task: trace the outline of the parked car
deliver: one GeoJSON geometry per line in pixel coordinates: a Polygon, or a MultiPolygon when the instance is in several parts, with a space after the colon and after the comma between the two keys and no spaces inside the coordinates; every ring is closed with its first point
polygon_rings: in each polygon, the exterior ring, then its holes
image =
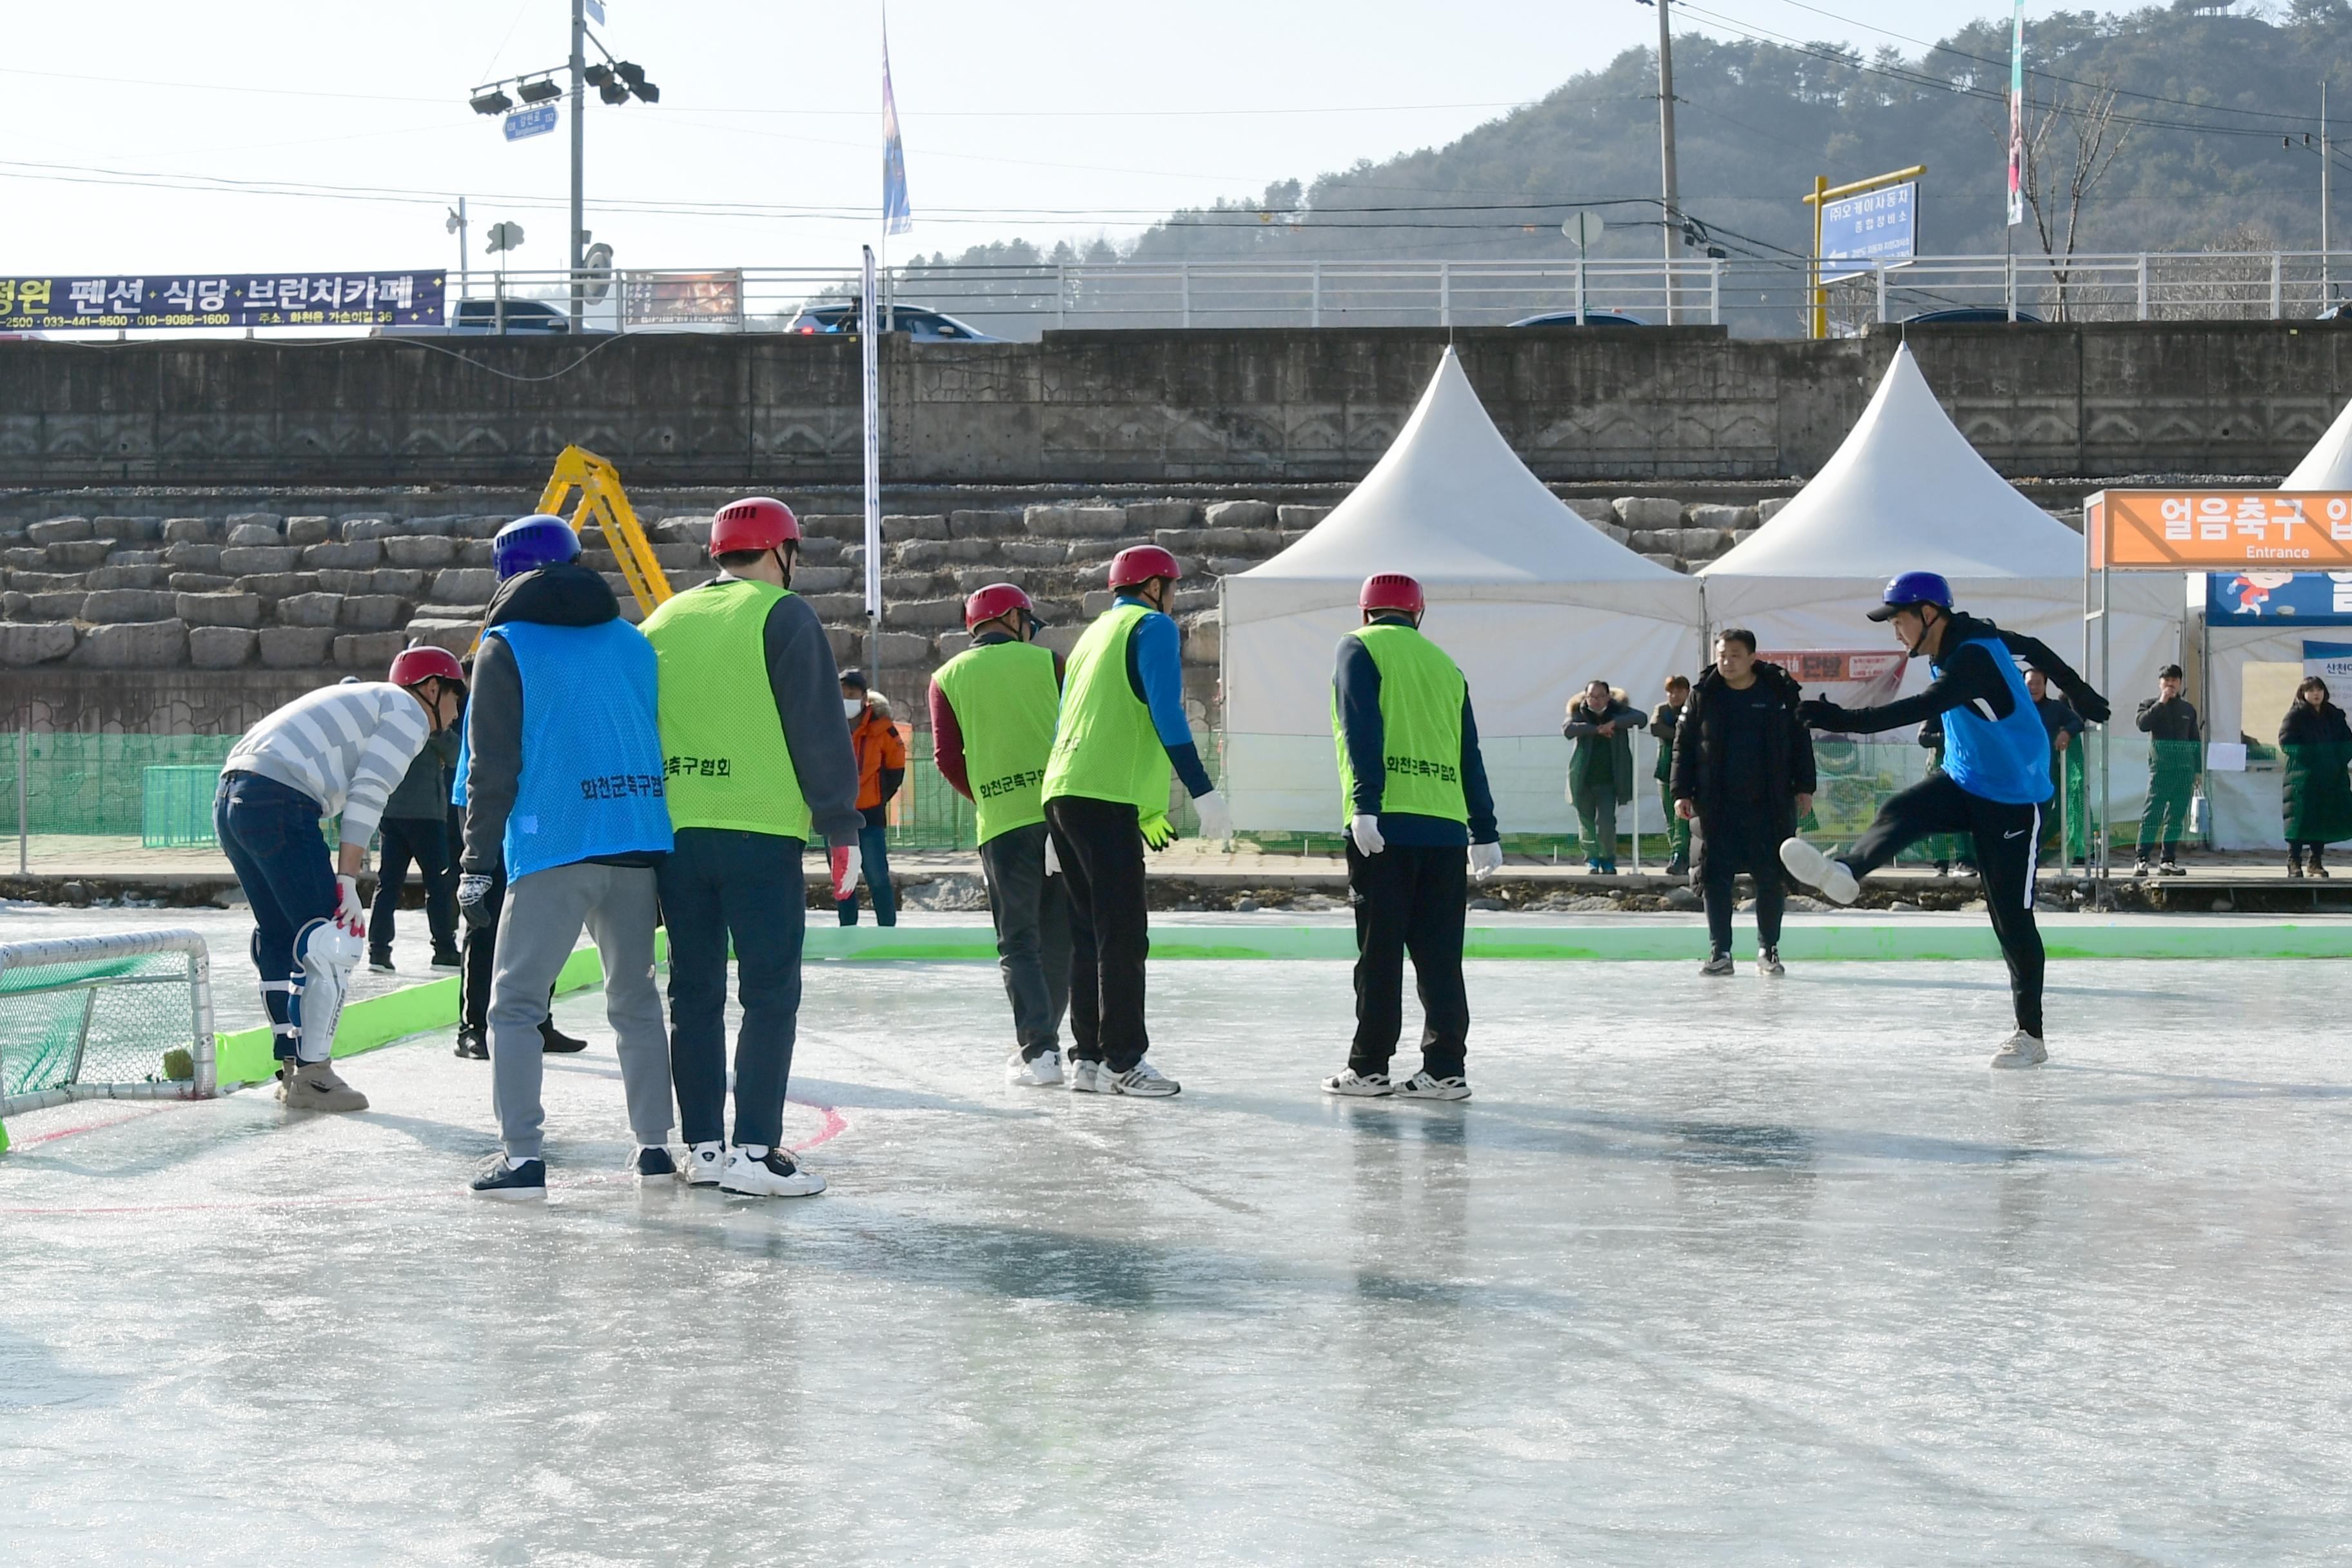
{"type": "Polygon", "coordinates": [[[2338,321],[2352,320],[2352,300],[2334,304],[2319,311],[2315,319],[2322,321],[2338,321]]]}
{"type": "MultiPolygon", "coordinates": [[[[520,335],[568,334],[572,330],[568,306],[543,300],[510,298],[502,301],[493,299],[467,299],[452,302],[443,326],[399,326],[376,329],[376,335],[408,336],[493,334],[520,335]]],[[[583,325],[583,333],[610,333],[609,326],[583,325]]]]}
{"type": "MultiPolygon", "coordinates": [[[[919,342],[992,342],[1006,341],[983,332],[957,319],[931,309],[903,306],[889,307],[890,324],[886,330],[906,332],[919,342]]],[[[860,306],[854,303],[806,307],[787,325],[786,331],[798,334],[854,333],[857,328],[860,306]]]]}
{"type": "MultiPolygon", "coordinates": [[[[1649,323],[1630,312],[1609,309],[1589,309],[1584,312],[1583,326],[1645,326],[1649,323]]],[[[1541,313],[1511,322],[1512,327],[1573,327],[1580,324],[1575,310],[1541,313]]]]}
{"type": "MultiPolygon", "coordinates": [[[[1906,318],[1905,324],[2010,324],[2011,318],[2006,307],[1953,307],[1927,311],[1906,318]]],[[[2021,308],[2014,318],[2016,322],[2040,324],[2043,319],[2021,308]]]]}

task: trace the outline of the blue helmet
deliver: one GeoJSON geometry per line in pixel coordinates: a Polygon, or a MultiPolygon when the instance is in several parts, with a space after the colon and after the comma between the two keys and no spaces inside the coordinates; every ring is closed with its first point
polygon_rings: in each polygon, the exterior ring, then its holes
{"type": "Polygon", "coordinates": [[[500,528],[493,540],[493,558],[497,577],[502,581],[552,563],[575,561],[581,553],[578,537],[564,519],[540,513],[519,519],[500,528]]]}
{"type": "Polygon", "coordinates": [[[1866,617],[1874,622],[1885,622],[1902,609],[1931,605],[1950,612],[1952,605],[1952,594],[1948,581],[1940,574],[1929,572],[1914,571],[1901,574],[1890,580],[1884,592],[1882,604],[1869,612],[1866,617]]]}

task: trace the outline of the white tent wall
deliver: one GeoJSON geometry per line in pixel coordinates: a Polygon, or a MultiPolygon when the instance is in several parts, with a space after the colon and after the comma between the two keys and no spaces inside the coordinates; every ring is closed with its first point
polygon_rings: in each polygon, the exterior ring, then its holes
{"type": "MultiPolygon", "coordinates": [[[[2233,743],[2243,734],[2267,745],[2273,742],[2283,712],[2246,714],[2243,710],[2244,670],[2251,664],[2302,665],[2305,640],[2352,641],[2352,627],[2284,624],[2273,621],[2250,625],[2212,622],[2206,630],[2207,652],[2202,689],[2209,740],[2233,743]]],[[[2276,762],[2251,763],[2243,773],[2208,772],[2204,780],[2212,816],[2213,844],[2217,849],[2284,849],[2281,796],[2283,774],[2276,762]]]]}
{"type": "MultiPolygon", "coordinates": [[[[1646,711],[1661,700],[1666,675],[1696,673],[1699,646],[1695,625],[1613,614],[1582,605],[1456,598],[1435,587],[1423,629],[1453,656],[1466,678],[1499,823],[1505,834],[1574,832],[1576,821],[1564,795],[1569,744],[1559,733],[1568,700],[1591,679],[1609,679],[1646,711]]],[[[1341,823],[1341,796],[1330,722],[1331,682],[1339,638],[1361,621],[1349,591],[1346,604],[1255,619],[1236,606],[1255,587],[1239,577],[1226,579],[1227,669],[1251,669],[1251,680],[1228,683],[1223,745],[1224,786],[1234,805],[1236,826],[1252,830],[1335,832],[1341,823]]],[[[1644,831],[1661,830],[1653,790],[1641,802],[1644,831]]],[[[1643,737],[1642,781],[1647,780],[1648,742],[1643,737]]],[[[1621,827],[1631,827],[1632,816],[1621,810],[1621,827]]]]}

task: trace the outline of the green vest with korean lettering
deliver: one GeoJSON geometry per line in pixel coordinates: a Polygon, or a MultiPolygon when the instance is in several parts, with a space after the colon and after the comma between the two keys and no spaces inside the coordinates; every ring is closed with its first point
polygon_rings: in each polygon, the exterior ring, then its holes
{"type": "Polygon", "coordinates": [[[770,611],[789,591],[755,580],[721,579],[673,595],[647,616],[641,628],[658,658],[658,723],[665,759],[666,792],[673,828],[725,828],[808,841],[812,818],[785,740],[767,668],[764,632],[770,611]]]}
{"type": "Polygon", "coordinates": [[[1007,641],[970,647],[940,668],[933,679],[952,710],[962,735],[968,779],[978,812],[978,842],[983,845],[1008,831],[1045,821],[1041,792],[1047,761],[1052,749],[1060,699],[1052,650],[1031,643],[1007,641]]]}
{"type": "MultiPolygon", "coordinates": [[[[1449,657],[1414,626],[1374,624],[1348,633],[1364,645],[1381,676],[1380,699],[1387,770],[1381,791],[1381,812],[1417,815],[1467,824],[1468,813],[1460,771],[1466,681],[1449,657]]],[[[1336,692],[1332,703],[1332,723],[1341,782],[1342,828],[1352,819],[1354,775],[1336,692]]]]}

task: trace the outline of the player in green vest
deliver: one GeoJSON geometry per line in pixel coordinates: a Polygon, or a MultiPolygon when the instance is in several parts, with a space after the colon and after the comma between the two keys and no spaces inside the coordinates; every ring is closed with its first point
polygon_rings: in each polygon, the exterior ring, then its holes
{"type": "Polygon", "coordinates": [[[1465,1062],[1469,1014],[1463,974],[1466,871],[1486,879],[1503,862],[1498,832],[1465,680],[1450,658],[1419,630],[1426,602],[1419,582],[1400,573],[1368,577],[1360,593],[1360,626],[1341,638],[1335,669],[1332,710],[1359,952],[1355,975],[1357,1026],[1346,1068],[1322,1084],[1333,1095],[1457,1100],[1469,1098],[1465,1062]],[[1399,1083],[1388,1070],[1402,1032],[1402,967],[1409,952],[1425,1015],[1421,1070],[1399,1083]]]}
{"type": "Polygon", "coordinates": [[[1003,984],[1014,1017],[1016,1044],[1005,1065],[1009,1082],[1027,1087],[1054,1087],[1065,1082],[1057,1037],[1069,1000],[1070,924],[1066,883],[1054,858],[1041,792],[1060,704],[1061,660],[1033,640],[1042,626],[1028,595],[1013,584],[985,585],[968,599],[964,616],[972,645],[936,671],[928,695],[936,764],[949,784],[976,805],[980,859],[988,888],[1003,984]]]}
{"type": "Polygon", "coordinates": [[[1167,816],[1171,782],[1180,778],[1192,797],[1204,838],[1225,839],[1232,832],[1231,812],[1202,765],[1182,706],[1180,633],[1169,613],[1181,569],[1172,555],[1158,547],[1139,545],[1118,553],[1108,574],[1115,603],[1084,634],[1070,655],[1060,715],[1042,790],[1050,835],[1070,893],[1073,955],[1070,970],[1071,1090],[1145,1097],[1171,1097],[1180,1088],[1146,1060],[1145,977],[1149,936],[1143,849],[1163,847],[1175,835],[1167,816]]]}
{"type": "Polygon", "coordinates": [[[658,718],[675,847],[659,867],[659,889],[669,944],[672,1071],[688,1155],[681,1180],[751,1195],[810,1195],[825,1186],[782,1146],[782,1112],[796,1032],[806,898],[803,855],[814,834],[849,854],[854,885],[858,837],[857,773],[838,695],[838,673],[824,629],[805,601],[788,591],[801,530],[787,506],[759,496],[720,509],[709,546],[720,575],[664,602],[642,626],[658,658],[658,718]],[[737,957],[742,1016],[735,1054],[734,1147],[729,1150],[724,1120],[728,1074],[724,1023],[730,945],[737,957]]]}

